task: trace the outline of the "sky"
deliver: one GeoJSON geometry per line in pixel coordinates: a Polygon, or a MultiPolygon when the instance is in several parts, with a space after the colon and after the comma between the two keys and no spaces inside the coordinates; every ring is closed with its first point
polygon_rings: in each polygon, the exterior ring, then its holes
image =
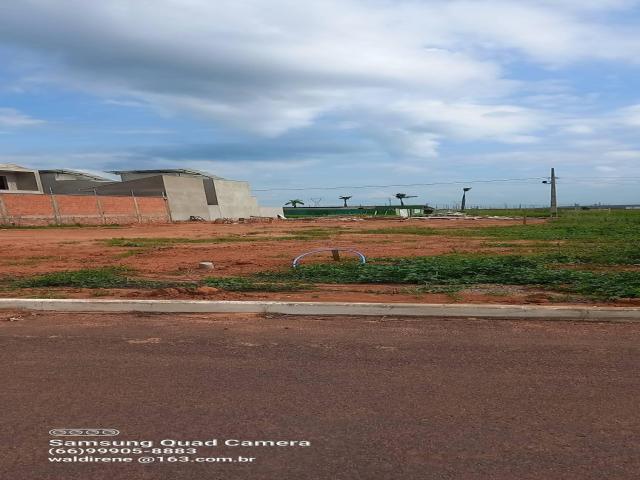
{"type": "Polygon", "coordinates": [[[640,203],[640,1],[632,0],[221,0],[1,0],[0,5],[0,161],[40,168],[71,168],[96,172],[119,169],[195,168],[231,179],[248,180],[262,203],[275,206],[296,197],[308,204],[339,205],[338,195],[353,195],[352,204],[387,204],[396,192],[417,196],[416,202],[443,205],[458,203],[463,185],[471,188],[467,204],[487,206],[547,205],[550,188],[541,182],[556,168],[559,204],[640,203]]]}

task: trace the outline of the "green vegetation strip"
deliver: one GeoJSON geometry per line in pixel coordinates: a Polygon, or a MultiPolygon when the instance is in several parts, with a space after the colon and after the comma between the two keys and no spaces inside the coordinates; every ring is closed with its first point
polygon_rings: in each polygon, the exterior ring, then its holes
{"type": "Polygon", "coordinates": [[[541,224],[527,225],[495,226],[470,229],[455,229],[457,233],[463,235],[475,235],[505,239],[534,240],[573,240],[588,241],[637,240],[640,236],[640,211],[629,211],[621,210],[609,212],[566,212],[560,217],[541,224]]]}
{"type": "Polygon", "coordinates": [[[251,291],[272,292],[304,290],[312,287],[299,282],[287,280],[279,281],[267,281],[256,278],[238,277],[230,277],[208,278],[201,282],[170,281],[162,281],[132,278],[133,270],[121,267],[103,267],[98,268],[56,272],[10,281],[2,281],[2,286],[10,288],[51,288],[49,287],[98,289],[105,288],[139,288],[152,289],[173,287],[194,288],[202,284],[230,291],[240,291],[247,292],[251,291]]]}
{"type": "Polygon", "coordinates": [[[364,265],[349,262],[341,263],[317,264],[302,266],[295,270],[259,274],[260,279],[276,281],[295,281],[304,283],[367,284],[459,285],[468,286],[478,284],[513,285],[527,285],[545,287],[553,290],[581,294],[596,298],[611,299],[640,297],[640,271],[610,272],[602,273],[550,266],[542,257],[526,257],[514,255],[491,256],[457,255],[446,255],[432,257],[402,258],[373,260],[364,265]]]}
{"type": "Polygon", "coordinates": [[[118,247],[152,248],[169,246],[177,244],[196,244],[211,243],[248,242],[257,241],[266,239],[266,237],[251,237],[231,236],[229,237],[193,238],[167,237],[152,237],[130,238],[114,238],[103,241],[109,246],[118,247]]]}
{"type": "Polygon", "coordinates": [[[328,238],[333,234],[329,231],[301,231],[283,236],[255,236],[251,235],[245,236],[235,236],[200,238],[164,237],[117,238],[108,239],[103,241],[107,246],[118,247],[145,248],[156,248],[182,244],[209,244],[254,242],[265,241],[271,242],[276,241],[309,240],[324,238],[328,238]]]}
{"type": "Polygon", "coordinates": [[[78,288],[164,288],[178,285],[182,286],[195,285],[192,281],[190,284],[183,282],[169,282],[131,278],[129,274],[133,273],[128,269],[120,267],[101,267],[103,268],[83,269],[72,271],[67,271],[55,272],[37,276],[19,279],[13,282],[12,286],[19,288],[71,287],[78,288]]]}
{"type": "Polygon", "coordinates": [[[372,261],[364,265],[350,262],[307,265],[294,270],[261,273],[251,277],[227,277],[209,278],[201,282],[168,282],[132,278],[129,270],[111,267],[59,272],[16,280],[11,285],[16,288],[70,287],[80,288],[162,288],[179,286],[195,288],[199,283],[230,291],[250,291],[273,292],[305,290],[318,283],[339,284],[398,284],[424,286],[426,291],[453,289],[478,284],[513,285],[528,285],[544,287],[556,291],[574,293],[602,299],[640,298],[640,271],[609,272],[603,273],[555,267],[542,261],[542,257],[449,255],[433,257],[386,259],[372,261]]]}
{"type": "Polygon", "coordinates": [[[293,280],[266,281],[258,278],[238,277],[222,277],[218,278],[209,278],[204,281],[205,285],[214,287],[229,291],[248,292],[258,291],[261,292],[272,292],[295,291],[310,289],[312,287],[307,284],[293,280]]]}
{"type": "Polygon", "coordinates": [[[423,236],[446,235],[447,231],[429,227],[411,226],[406,227],[393,227],[373,229],[354,231],[355,234],[370,234],[393,235],[414,235],[423,236]]]}
{"type": "Polygon", "coordinates": [[[564,211],[559,218],[540,224],[481,227],[461,227],[445,229],[418,226],[396,227],[360,231],[359,233],[395,235],[446,236],[472,237],[499,240],[516,240],[535,241],[535,244],[521,245],[512,243],[496,244],[487,246],[504,246],[516,249],[520,248],[533,249],[545,255],[545,261],[553,263],[569,264],[618,265],[640,265],[640,247],[636,244],[640,238],[640,211],[627,211],[621,210],[609,212],[583,211],[564,211]]]}

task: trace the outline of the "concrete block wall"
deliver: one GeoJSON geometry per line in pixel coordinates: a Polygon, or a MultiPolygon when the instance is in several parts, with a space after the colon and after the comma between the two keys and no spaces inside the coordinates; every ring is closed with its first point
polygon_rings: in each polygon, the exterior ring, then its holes
{"type": "MultiPolygon", "coordinates": [[[[251,195],[250,187],[248,182],[217,179],[213,180],[218,203],[217,210],[219,216],[211,218],[248,218],[262,215],[256,198],[251,195]]],[[[210,209],[210,214],[214,216],[214,209],[210,209]]]]}
{"type": "Polygon", "coordinates": [[[0,224],[30,226],[35,225],[70,224],[129,224],[134,223],[169,222],[169,217],[166,204],[164,198],[154,197],[134,198],[130,196],[105,196],[26,194],[0,194],[0,224]]]}
{"type": "Polygon", "coordinates": [[[41,178],[43,190],[44,193],[65,194],[83,194],[85,195],[93,193],[91,189],[102,186],[108,183],[88,180],[56,180],[54,174],[41,174],[41,178]]]}
{"type": "Polygon", "coordinates": [[[166,175],[161,177],[164,184],[164,188],[170,208],[172,220],[177,221],[184,221],[189,220],[191,216],[198,216],[205,220],[211,219],[207,202],[207,199],[202,179],[197,177],[175,176],[166,175]]]}

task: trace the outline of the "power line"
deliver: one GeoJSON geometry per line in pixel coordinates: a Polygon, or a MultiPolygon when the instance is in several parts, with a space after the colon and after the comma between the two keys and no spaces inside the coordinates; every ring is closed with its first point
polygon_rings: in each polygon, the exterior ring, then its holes
{"type": "Polygon", "coordinates": [[[448,185],[464,184],[487,183],[509,182],[536,181],[541,181],[547,177],[529,177],[527,178],[497,179],[442,182],[403,184],[371,185],[354,185],[323,187],[300,187],[290,188],[292,187],[257,189],[252,189],[255,191],[267,192],[268,191],[296,191],[319,190],[332,190],[355,189],[381,188],[400,187],[416,187],[425,186],[448,185]]]}
{"type": "Polygon", "coordinates": [[[640,176],[613,176],[607,177],[603,176],[587,177],[580,177],[564,176],[562,177],[566,179],[581,180],[583,179],[588,180],[594,180],[619,179],[640,179],[640,176]]]}

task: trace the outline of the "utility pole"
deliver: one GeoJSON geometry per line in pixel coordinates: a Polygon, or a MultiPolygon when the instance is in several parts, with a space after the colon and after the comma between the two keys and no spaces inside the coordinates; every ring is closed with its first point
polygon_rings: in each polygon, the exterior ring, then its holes
{"type": "Polygon", "coordinates": [[[551,167],[551,194],[550,207],[551,215],[557,217],[558,210],[557,209],[556,183],[555,169],[551,167]]]}
{"type": "Polygon", "coordinates": [[[555,169],[551,167],[551,175],[550,180],[546,180],[541,183],[550,184],[551,188],[550,209],[550,217],[557,216],[558,212],[557,202],[556,187],[556,182],[555,169]]]}

